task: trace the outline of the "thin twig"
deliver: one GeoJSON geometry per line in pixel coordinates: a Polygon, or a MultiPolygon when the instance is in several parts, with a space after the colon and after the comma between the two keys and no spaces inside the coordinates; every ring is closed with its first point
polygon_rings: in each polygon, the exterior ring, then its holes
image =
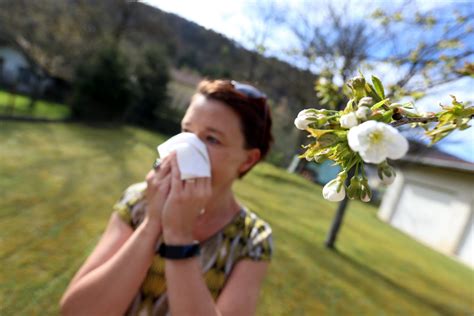
{"type": "Polygon", "coordinates": [[[411,118],[403,117],[400,119],[389,124],[392,125],[390,126],[397,127],[405,124],[421,122],[424,123],[432,122],[436,122],[438,121],[438,117],[434,116],[433,117],[421,118],[411,118]]]}

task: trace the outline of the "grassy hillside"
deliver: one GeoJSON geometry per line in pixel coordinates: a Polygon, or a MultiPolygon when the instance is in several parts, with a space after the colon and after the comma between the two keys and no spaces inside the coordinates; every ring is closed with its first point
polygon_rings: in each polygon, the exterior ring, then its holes
{"type": "Polygon", "coordinates": [[[18,94],[16,95],[0,90],[0,115],[15,116],[26,116],[50,119],[62,119],[68,116],[70,112],[69,108],[61,104],[53,103],[41,100],[37,101],[33,110],[29,110],[30,101],[29,97],[18,94]],[[13,103],[15,108],[10,107],[13,103]]]}
{"type": "MultiPolygon", "coordinates": [[[[258,315],[472,315],[474,311],[474,271],[414,241],[376,218],[376,209],[361,203],[351,202],[338,243],[338,252],[327,251],[322,244],[336,205],[321,199],[321,187],[267,164],[262,164],[234,186],[238,198],[268,221],[273,227],[276,250],[261,296],[258,315]]],[[[0,315],[57,315],[57,303],[68,282],[98,240],[111,213],[111,207],[127,185],[143,180],[156,155],[156,146],[164,140],[163,136],[130,127],[103,128],[89,127],[78,124],[40,124],[0,122],[0,255],[2,266],[0,273],[0,315]]]]}

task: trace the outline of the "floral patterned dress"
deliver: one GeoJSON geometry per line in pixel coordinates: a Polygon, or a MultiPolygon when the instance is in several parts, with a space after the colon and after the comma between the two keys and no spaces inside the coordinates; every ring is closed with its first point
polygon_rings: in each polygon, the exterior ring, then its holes
{"type": "MultiPolygon", "coordinates": [[[[249,259],[257,261],[265,260],[270,262],[273,251],[272,230],[268,223],[264,221],[246,207],[242,207],[239,213],[223,228],[205,241],[201,242],[201,251],[200,260],[203,276],[212,296],[216,300],[236,263],[241,259],[249,259]]],[[[170,315],[167,297],[165,274],[165,261],[157,253],[137,294],[128,309],[126,315],[170,315]]],[[[118,201],[114,204],[113,209],[127,224],[136,229],[144,219],[146,202],[144,197],[147,185],[146,181],[133,184],[126,188],[118,201]]],[[[157,250],[160,242],[156,246],[157,250]]]]}

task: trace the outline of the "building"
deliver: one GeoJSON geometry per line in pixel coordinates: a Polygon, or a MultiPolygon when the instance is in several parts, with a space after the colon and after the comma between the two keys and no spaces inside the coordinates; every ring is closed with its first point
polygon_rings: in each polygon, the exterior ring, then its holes
{"type": "Polygon", "coordinates": [[[387,188],[378,213],[379,218],[385,221],[419,241],[474,268],[474,163],[470,163],[434,149],[421,146],[418,150],[410,151],[408,155],[396,164],[397,174],[395,182],[387,188]]]}

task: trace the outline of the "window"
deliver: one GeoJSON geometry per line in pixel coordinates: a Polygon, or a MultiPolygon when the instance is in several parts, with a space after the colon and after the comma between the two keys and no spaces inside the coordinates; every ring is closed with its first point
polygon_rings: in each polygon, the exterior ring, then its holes
{"type": "Polygon", "coordinates": [[[20,67],[18,71],[18,82],[26,84],[29,84],[31,79],[31,74],[32,76],[30,69],[26,67],[20,67]]]}
{"type": "Polygon", "coordinates": [[[3,57],[1,55],[0,57],[0,82],[3,78],[3,72],[4,62],[5,62],[3,57]]]}

